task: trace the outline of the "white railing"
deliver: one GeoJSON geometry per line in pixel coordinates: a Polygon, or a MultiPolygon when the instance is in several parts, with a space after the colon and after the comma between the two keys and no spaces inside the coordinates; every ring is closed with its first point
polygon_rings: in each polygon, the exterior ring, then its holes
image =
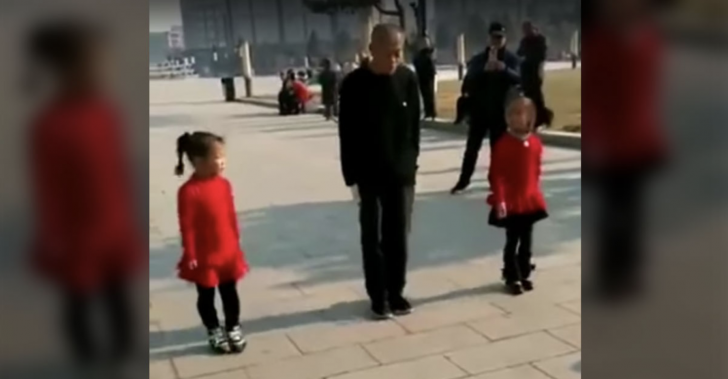
{"type": "Polygon", "coordinates": [[[194,68],[194,62],[189,60],[183,61],[171,61],[149,66],[149,75],[150,79],[171,79],[191,77],[196,75],[194,68]]]}

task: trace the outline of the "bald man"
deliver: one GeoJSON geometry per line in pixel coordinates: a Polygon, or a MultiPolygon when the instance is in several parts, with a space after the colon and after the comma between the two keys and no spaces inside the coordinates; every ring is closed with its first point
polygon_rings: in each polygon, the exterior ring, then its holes
{"type": "Polygon", "coordinates": [[[371,311],[374,319],[386,319],[411,313],[412,307],[402,294],[405,286],[408,249],[408,234],[420,143],[420,102],[417,78],[413,71],[401,64],[404,36],[398,27],[381,23],[373,29],[370,48],[371,56],[368,64],[353,71],[343,81],[340,92],[340,111],[339,126],[341,165],[345,183],[351,190],[360,207],[361,240],[366,289],[371,301],[371,311]]]}

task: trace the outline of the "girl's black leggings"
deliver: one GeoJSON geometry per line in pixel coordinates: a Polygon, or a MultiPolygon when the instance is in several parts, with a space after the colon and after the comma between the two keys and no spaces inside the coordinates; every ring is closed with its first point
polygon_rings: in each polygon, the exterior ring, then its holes
{"type": "Polygon", "coordinates": [[[504,279],[509,282],[513,282],[521,280],[525,280],[529,278],[532,270],[531,262],[532,254],[532,245],[533,223],[515,223],[506,227],[506,244],[503,253],[504,268],[503,273],[504,279]]]}
{"type": "MultiPolygon", "coordinates": [[[[235,281],[220,284],[217,288],[220,293],[225,317],[225,326],[227,330],[230,330],[239,324],[240,312],[240,303],[235,281]]],[[[215,296],[215,287],[204,287],[197,284],[198,299],[197,304],[197,308],[203,324],[208,330],[217,329],[220,325],[214,302],[215,296]]]]}
{"type": "Polygon", "coordinates": [[[133,319],[134,311],[128,288],[124,283],[115,283],[96,293],[91,294],[72,292],[68,293],[66,298],[65,321],[66,328],[74,355],[82,363],[97,363],[108,356],[122,361],[131,358],[134,353],[134,341],[133,337],[135,331],[133,319]],[[95,333],[93,323],[96,306],[100,306],[101,315],[107,320],[107,333],[95,333]],[[105,335],[111,339],[105,344],[101,337],[105,335]]]}

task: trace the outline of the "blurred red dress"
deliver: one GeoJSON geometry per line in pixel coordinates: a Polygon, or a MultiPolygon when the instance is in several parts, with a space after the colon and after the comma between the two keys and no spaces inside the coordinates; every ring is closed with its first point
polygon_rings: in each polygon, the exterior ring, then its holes
{"type": "Polygon", "coordinates": [[[34,263],[45,276],[65,288],[75,291],[90,291],[127,280],[142,264],[142,242],[135,222],[133,192],[126,154],[122,145],[123,137],[120,116],[112,103],[100,96],[86,95],[58,99],[43,111],[33,126],[31,138],[31,161],[32,181],[35,198],[37,232],[33,254],[34,263]]]}
{"type": "Polygon", "coordinates": [[[234,204],[232,188],[228,180],[220,176],[208,178],[199,178],[193,175],[178,191],[178,212],[183,249],[183,255],[178,265],[179,277],[207,288],[217,287],[222,283],[227,283],[239,280],[247,273],[249,269],[240,246],[237,216],[234,204]],[[194,259],[199,266],[191,270],[189,266],[194,259]]]}
{"type": "Polygon", "coordinates": [[[656,164],[663,158],[665,151],[664,137],[661,132],[659,100],[663,50],[661,36],[648,24],[638,26],[630,32],[620,32],[597,26],[585,30],[583,34],[583,60],[582,75],[583,87],[582,91],[584,160],[586,166],[599,169],[642,169],[656,164]]]}
{"type": "Polygon", "coordinates": [[[305,104],[313,98],[313,96],[310,92],[305,84],[298,80],[294,80],[292,84],[295,95],[297,99],[301,104],[305,104]]]}

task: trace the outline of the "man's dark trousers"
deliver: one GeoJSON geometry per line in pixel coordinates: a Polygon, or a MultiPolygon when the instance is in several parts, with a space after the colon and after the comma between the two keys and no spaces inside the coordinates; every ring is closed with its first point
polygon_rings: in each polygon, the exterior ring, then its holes
{"type": "Polygon", "coordinates": [[[465,153],[463,159],[459,183],[464,184],[469,184],[476,167],[480,151],[482,147],[483,140],[488,134],[491,150],[492,150],[495,144],[505,131],[506,129],[504,118],[495,116],[497,117],[490,117],[484,121],[472,120],[469,127],[468,135],[465,153]]]}
{"type": "Polygon", "coordinates": [[[402,295],[406,282],[406,270],[408,255],[408,236],[414,193],[414,186],[391,184],[368,184],[359,186],[361,239],[366,289],[371,300],[375,302],[383,301],[402,295]]]}
{"type": "Polygon", "coordinates": [[[436,107],[435,92],[435,77],[427,77],[419,79],[420,90],[423,101],[424,109],[424,113],[426,118],[432,118],[437,117],[436,107]]]}
{"type": "Polygon", "coordinates": [[[545,121],[546,106],[542,88],[543,86],[543,81],[539,73],[537,68],[535,69],[528,69],[533,72],[524,72],[522,75],[522,87],[524,95],[532,100],[537,111],[537,126],[538,126],[545,121]]]}

